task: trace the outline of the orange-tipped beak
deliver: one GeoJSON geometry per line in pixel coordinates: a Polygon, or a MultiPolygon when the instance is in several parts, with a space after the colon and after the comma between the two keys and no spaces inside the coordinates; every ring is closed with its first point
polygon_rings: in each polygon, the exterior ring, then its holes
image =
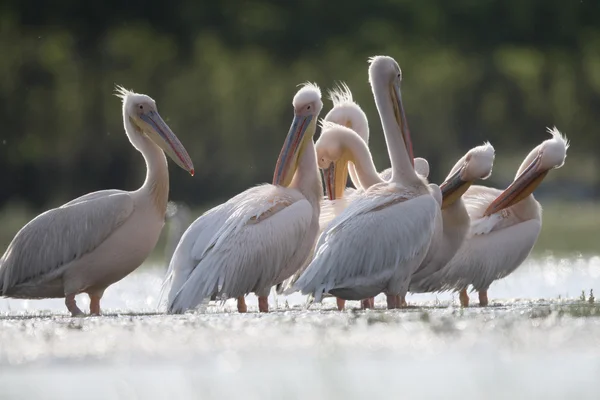
{"type": "Polygon", "coordinates": [[[548,169],[540,170],[541,160],[541,154],[539,154],[523,172],[514,180],[512,184],[499,195],[487,208],[483,215],[488,216],[520,202],[523,199],[528,196],[534,191],[544,178],[548,172],[548,169]]]}

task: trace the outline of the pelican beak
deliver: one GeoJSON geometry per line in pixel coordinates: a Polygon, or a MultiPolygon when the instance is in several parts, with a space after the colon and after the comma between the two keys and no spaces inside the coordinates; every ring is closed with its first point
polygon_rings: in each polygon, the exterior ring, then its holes
{"type": "Polygon", "coordinates": [[[396,82],[392,84],[391,90],[391,94],[394,111],[395,118],[397,123],[400,128],[407,152],[410,160],[414,168],[414,156],[411,137],[408,125],[403,106],[400,88],[400,84],[396,82]]]}
{"type": "Polygon", "coordinates": [[[541,169],[541,152],[522,173],[514,180],[512,184],[499,195],[487,208],[483,215],[488,216],[500,211],[517,203],[532,193],[542,181],[548,172],[548,169],[541,169]]]}
{"type": "Polygon", "coordinates": [[[147,135],[179,166],[183,169],[187,171],[193,176],[194,174],[194,167],[190,157],[182,144],[161,117],[158,112],[153,110],[144,113],[139,116],[138,124],[147,135]]]}
{"type": "Polygon", "coordinates": [[[288,186],[291,182],[296,169],[299,156],[304,146],[302,145],[307,137],[312,141],[312,135],[306,135],[309,126],[314,125],[310,123],[314,120],[312,115],[302,116],[296,115],[293,121],[278,158],[274,174],[273,181],[274,185],[288,186]]]}
{"type": "Polygon", "coordinates": [[[343,196],[347,181],[348,173],[348,162],[344,159],[340,159],[335,162],[331,162],[329,167],[323,170],[323,178],[325,185],[326,194],[330,200],[334,200],[342,198],[343,196]]]}
{"type": "Polygon", "coordinates": [[[456,172],[449,177],[440,185],[440,189],[442,193],[442,210],[453,204],[464,194],[471,185],[472,181],[462,180],[462,174],[468,164],[465,162],[456,172]]]}

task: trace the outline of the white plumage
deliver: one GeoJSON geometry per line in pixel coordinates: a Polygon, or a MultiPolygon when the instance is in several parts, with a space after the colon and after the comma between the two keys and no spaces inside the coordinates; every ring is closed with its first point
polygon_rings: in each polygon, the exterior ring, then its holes
{"type": "Polygon", "coordinates": [[[148,170],[145,182],[139,190],[132,192],[108,190],[86,194],[59,207],[45,212],[32,220],[19,231],[0,260],[0,295],[19,298],[42,298],[65,297],[67,307],[73,315],[82,314],[74,299],[76,294],[84,292],[89,294],[91,301],[90,309],[93,314],[100,314],[100,299],[108,286],[124,277],[140,266],[155,246],[164,223],[169,188],[167,164],[163,150],[179,165],[193,174],[193,165],[185,149],[158,114],[154,100],[145,95],[137,94],[119,88],[119,93],[123,100],[123,117],[126,132],[133,146],[143,154],[148,170]]]}
{"type": "MultiPolygon", "coordinates": [[[[253,291],[261,296],[268,296],[271,286],[281,281],[280,276],[286,277],[298,268],[298,263],[306,258],[306,246],[313,216],[313,207],[300,192],[292,189],[281,190],[274,185],[261,185],[244,192],[230,200],[216,213],[225,217],[221,224],[209,224],[220,228],[207,240],[201,235],[210,229],[202,230],[203,220],[188,231],[182,241],[182,246],[186,245],[188,237],[198,239],[192,242],[191,251],[182,252],[183,247],[178,247],[173,262],[174,266],[180,265],[185,266],[195,265],[192,271],[186,271],[188,276],[177,292],[172,291],[169,300],[171,312],[179,312],[190,307],[186,304],[200,304],[205,298],[216,294],[217,298],[237,298],[253,291]],[[281,270],[281,266],[291,266],[292,271],[281,270]],[[228,208],[227,214],[222,212],[228,208]]],[[[177,271],[173,286],[179,283],[179,277],[185,277],[185,271],[177,271]]]]}
{"type": "Polygon", "coordinates": [[[491,175],[495,153],[494,149],[491,144],[486,143],[470,150],[462,157],[457,162],[448,175],[441,187],[443,198],[441,216],[436,222],[436,227],[429,250],[423,262],[412,277],[409,289],[412,292],[423,292],[430,291],[428,287],[431,283],[430,277],[446,265],[456,253],[462,244],[469,230],[470,220],[466,206],[461,196],[475,180],[486,179],[491,175]]]}
{"type": "Polygon", "coordinates": [[[247,311],[243,296],[251,292],[258,294],[260,311],[268,311],[267,297],[272,286],[280,283],[289,277],[303,265],[316,241],[322,192],[312,139],[316,128],[316,121],[322,106],[319,89],[313,85],[305,85],[294,97],[295,118],[278,160],[273,185],[267,184],[249,189],[203,215],[188,228],[176,250],[170,265],[167,281],[172,280],[168,301],[168,312],[179,313],[196,307],[206,299],[238,298],[238,311],[247,311]]]}
{"type": "Polygon", "coordinates": [[[367,189],[361,197],[354,200],[342,214],[335,218],[321,235],[317,244],[315,258],[295,285],[305,293],[313,293],[316,301],[320,301],[323,293],[327,292],[347,300],[359,300],[370,297],[382,292],[390,292],[394,294],[407,290],[410,276],[424,257],[430,242],[435,218],[435,211],[439,206],[432,196],[427,195],[415,196],[402,190],[393,183],[384,183],[367,189]],[[429,237],[423,234],[414,234],[423,231],[430,233],[429,237]]]}
{"type": "Polygon", "coordinates": [[[539,211],[524,220],[509,209],[487,217],[480,216],[486,208],[474,207],[472,202],[487,206],[503,192],[497,189],[479,186],[472,186],[464,196],[473,219],[467,239],[463,247],[447,265],[444,275],[445,285],[461,290],[472,284],[475,290],[487,290],[493,281],[504,277],[510,274],[526,259],[533,247],[541,230],[541,205],[531,196],[528,202],[532,209],[539,211]]]}
{"type": "Polygon", "coordinates": [[[568,140],[554,127],[548,130],[552,137],[533,149],[525,159],[518,171],[514,181],[505,191],[479,186],[471,186],[463,196],[471,221],[469,232],[464,242],[456,254],[444,268],[430,277],[429,289],[437,291],[450,290],[460,291],[461,305],[468,306],[469,299],[466,290],[469,285],[479,292],[480,305],[488,305],[487,291],[492,282],[508,275],[518,268],[532,250],[541,230],[542,218],[541,206],[532,193],[551,169],[560,168],[564,163],[569,145],[568,140]]]}

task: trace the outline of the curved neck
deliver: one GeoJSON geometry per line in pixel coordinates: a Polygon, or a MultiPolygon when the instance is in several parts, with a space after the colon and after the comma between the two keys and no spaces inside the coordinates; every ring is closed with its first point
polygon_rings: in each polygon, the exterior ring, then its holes
{"type": "Polygon", "coordinates": [[[403,136],[395,117],[390,90],[389,84],[381,82],[377,79],[374,79],[372,87],[373,93],[383,128],[391,164],[392,174],[391,181],[406,184],[417,184],[421,182],[415,172],[407,151],[403,136]]]}
{"type": "Polygon", "coordinates": [[[450,251],[454,255],[464,241],[470,227],[470,218],[464,202],[462,198],[460,198],[445,209],[441,210],[443,231],[443,236],[447,251],[450,251]]]}
{"type": "Polygon", "coordinates": [[[468,229],[470,224],[470,218],[465,204],[462,198],[459,198],[453,203],[444,209],[442,209],[443,229],[445,233],[451,233],[456,231],[460,231],[465,230],[465,234],[468,229]]]}
{"type": "Polygon", "coordinates": [[[315,149],[314,144],[311,138],[307,138],[298,160],[298,165],[290,186],[290,187],[298,190],[303,194],[313,207],[316,212],[320,212],[320,204],[323,197],[323,192],[321,178],[318,169],[315,149]]]}
{"type": "Polygon", "coordinates": [[[344,135],[341,141],[341,144],[346,152],[347,150],[350,154],[349,161],[355,165],[349,165],[349,171],[352,172],[351,167],[355,166],[355,171],[357,180],[356,182],[351,172],[351,178],[355,186],[358,188],[366,189],[375,184],[383,182],[376,170],[371,154],[366,144],[361,138],[356,135],[344,135]]]}
{"type": "Polygon", "coordinates": [[[135,128],[130,121],[126,118],[125,123],[125,128],[132,143],[137,150],[141,152],[145,160],[147,172],[145,180],[142,186],[138,191],[149,197],[159,213],[164,216],[167,208],[169,189],[169,178],[167,161],[163,151],[145,135],[135,128]]]}

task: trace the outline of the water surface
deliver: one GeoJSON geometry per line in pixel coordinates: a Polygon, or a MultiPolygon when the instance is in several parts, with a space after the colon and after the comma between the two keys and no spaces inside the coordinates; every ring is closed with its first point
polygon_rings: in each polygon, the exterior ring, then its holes
{"type": "MultiPolygon", "coordinates": [[[[305,296],[270,297],[271,307],[278,310],[267,315],[254,312],[243,315],[235,313],[235,302],[211,305],[207,312],[172,316],[162,314],[158,302],[163,270],[145,267],[107,290],[103,300],[104,317],[70,318],[65,311],[63,300],[0,300],[0,385],[5,399],[74,399],[136,399],[220,399],[224,398],[269,399],[323,398],[348,399],[384,396],[395,398],[463,398],[469,396],[490,399],[512,398],[577,399],[598,398],[600,384],[600,308],[588,301],[589,290],[600,288],[600,258],[561,260],[551,258],[527,261],[517,272],[489,288],[491,307],[460,309],[455,294],[408,295],[409,310],[385,311],[383,296],[377,298],[379,310],[357,311],[358,302],[348,302],[350,310],[339,314],[331,298],[306,310],[305,296]],[[578,299],[585,289],[586,301],[578,299]]],[[[249,311],[256,311],[256,297],[248,296],[249,311]]],[[[85,296],[77,297],[82,310],[90,304],[85,296]]],[[[475,294],[471,303],[478,304],[475,294]]]]}

